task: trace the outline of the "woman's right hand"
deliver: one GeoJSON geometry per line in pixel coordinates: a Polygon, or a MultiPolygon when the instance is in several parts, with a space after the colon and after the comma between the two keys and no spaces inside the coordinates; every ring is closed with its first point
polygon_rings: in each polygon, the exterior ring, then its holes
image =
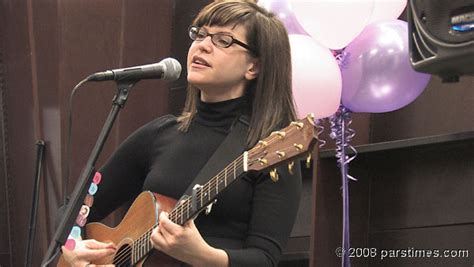
{"type": "MultiPolygon", "coordinates": [[[[111,243],[104,243],[91,239],[89,240],[77,240],[75,248],[72,250],[67,249],[63,245],[62,250],[64,259],[68,262],[71,267],[97,266],[90,264],[92,261],[108,256],[112,255],[116,250],[115,244],[111,243]]],[[[104,265],[107,266],[115,266],[113,265],[104,265]]]]}

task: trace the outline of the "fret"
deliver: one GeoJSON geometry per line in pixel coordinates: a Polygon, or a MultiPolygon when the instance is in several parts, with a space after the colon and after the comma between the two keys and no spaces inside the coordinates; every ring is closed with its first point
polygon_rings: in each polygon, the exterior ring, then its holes
{"type": "Polygon", "coordinates": [[[141,243],[142,251],[143,251],[142,256],[143,256],[145,255],[147,251],[147,248],[146,243],[148,243],[144,241],[147,241],[144,239],[146,239],[146,234],[143,239],[142,237],[141,243]]]}
{"type": "Polygon", "coordinates": [[[147,248],[147,242],[148,244],[147,240],[148,232],[142,237],[144,238],[141,238],[141,242],[142,252],[140,259],[141,258],[146,255],[148,251],[147,248]]]}
{"type": "Polygon", "coordinates": [[[139,259],[140,258],[142,258],[143,254],[144,250],[143,252],[143,241],[142,243],[143,239],[141,239],[139,243],[140,245],[139,259]]]}
{"type": "Polygon", "coordinates": [[[138,249],[141,248],[137,245],[133,246],[136,248],[133,250],[134,258],[135,258],[134,261],[137,262],[139,258],[138,255],[138,249]]]}
{"type": "Polygon", "coordinates": [[[136,255],[137,261],[140,257],[140,253],[141,255],[140,251],[141,249],[140,242],[141,238],[137,240],[136,249],[136,255]]]}
{"type": "Polygon", "coordinates": [[[135,247],[134,243],[132,243],[132,256],[131,254],[132,263],[135,263],[135,255],[136,245],[135,247]]]}
{"type": "Polygon", "coordinates": [[[176,213],[177,213],[177,210],[175,210],[171,212],[170,217],[173,222],[177,224],[179,224],[178,219],[178,217],[176,213]]]}
{"type": "Polygon", "coordinates": [[[237,179],[236,178],[236,161],[235,160],[233,161],[234,165],[233,163],[234,170],[233,168],[234,176],[233,180],[237,179]]]}
{"type": "Polygon", "coordinates": [[[197,206],[196,208],[199,209],[201,207],[203,206],[203,200],[202,187],[198,189],[200,192],[199,197],[200,195],[200,204],[199,208],[197,206]]]}
{"type": "Polygon", "coordinates": [[[218,194],[219,190],[219,174],[217,177],[217,182],[215,184],[215,188],[216,196],[218,194]]]}
{"type": "Polygon", "coordinates": [[[207,193],[206,190],[207,190],[205,186],[204,185],[201,189],[201,196],[203,199],[204,200],[200,207],[203,207],[205,202],[206,202],[207,193]]]}
{"type": "Polygon", "coordinates": [[[138,260],[140,257],[140,240],[141,239],[137,240],[137,244],[135,246],[135,257],[137,261],[138,261],[138,260]]]}
{"type": "Polygon", "coordinates": [[[136,246],[135,251],[137,261],[140,257],[140,242],[141,238],[137,240],[136,243],[138,243],[134,246],[136,246]]]}
{"type": "Polygon", "coordinates": [[[243,163],[241,163],[243,162],[239,163],[238,168],[238,170],[240,174],[244,173],[243,167],[243,163]]]}
{"type": "Polygon", "coordinates": [[[227,187],[227,166],[225,169],[224,183],[224,187],[227,187]]]}
{"type": "Polygon", "coordinates": [[[187,199],[186,199],[184,203],[186,203],[187,218],[190,218],[190,216],[189,212],[190,208],[188,203],[189,203],[187,199]]]}
{"type": "MultiPolygon", "coordinates": [[[[143,245],[143,238],[144,240],[143,236],[141,239],[140,237],[140,255],[139,253],[138,257],[140,260],[143,256],[144,254],[145,256],[145,250],[144,252],[145,248],[143,247],[144,243],[143,245]]],[[[146,238],[146,235],[145,236],[146,238]]]]}
{"type": "Polygon", "coordinates": [[[139,240],[138,238],[137,251],[137,258],[138,260],[141,256],[139,255],[143,254],[141,252],[142,249],[141,242],[140,242],[143,236],[142,237],[141,236],[139,240]]]}
{"type": "Polygon", "coordinates": [[[149,251],[152,249],[151,241],[150,243],[149,241],[151,237],[152,232],[151,231],[147,231],[147,236],[146,241],[145,245],[146,243],[146,250],[149,251]]]}

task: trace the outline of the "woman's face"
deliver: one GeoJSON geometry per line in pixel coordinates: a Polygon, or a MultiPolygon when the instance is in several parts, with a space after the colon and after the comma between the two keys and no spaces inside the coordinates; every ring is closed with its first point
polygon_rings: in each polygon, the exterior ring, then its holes
{"type": "MultiPolygon", "coordinates": [[[[191,45],[188,52],[187,63],[188,74],[187,78],[188,82],[201,90],[201,100],[208,102],[213,102],[222,101],[239,97],[243,95],[248,81],[256,78],[258,72],[257,59],[252,57],[247,49],[234,43],[229,47],[225,48],[219,47],[213,44],[209,35],[204,40],[198,41],[194,41],[191,45]]],[[[231,35],[236,39],[247,44],[246,39],[246,29],[240,25],[235,27],[229,26],[202,26],[209,34],[221,33],[226,33],[231,35]]]]}

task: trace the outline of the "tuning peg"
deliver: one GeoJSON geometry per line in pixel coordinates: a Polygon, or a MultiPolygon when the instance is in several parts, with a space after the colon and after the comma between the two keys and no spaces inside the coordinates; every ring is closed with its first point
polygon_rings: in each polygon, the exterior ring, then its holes
{"type": "Polygon", "coordinates": [[[270,170],[270,175],[271,179],[273,182],[277,182],[279,180],[279,176],[277,171],[276,168],[274,169],[271,171],[270,170]]]}
{"type": "Polygon", "coordinates": [[[310,168],[311,166],[311,161],[312,155],[313,154],[309,153],[306,159],[306,168],[310,168]]]}
{"type": "Polygon", "coordinates": [[[259,160],[258,158],[258,160],[262,166],[267,164],[268,163],[267,159],[260,158],[259,160]]]}
{"type": "Polygon", "coordinates": [[[290,161],[292,162],[288,163],[288,170],[291,175],[295,174],[293,173],[294,163],[295,165],[294,161],[290,161]]]}
{"type": "Polygon", "coordinates": [[[295,142],[294,147],[299,151],[303,149],[303,145],[301,144],[296,144],[295,142]]]}
{"type": "Polygon", "coordinates": [[[266,141],[261,140],[257,143],[263,147],[267,147],[268,146],[268,142],[266,141]]]}
{"type": "Polygon", "coordinates": [[[276,135],[281,139],[282,139],[286,136],[286,132],[282,131],[274,131],[276,132],[272,132],[271,135],[276,135]]]}
{"type": "Polygon", "coordinates": [[[284,158],[286,156],[285,152],[281,151],[276,151],[276,155],[277,154],[279,158],[284,158]]]}
{"type": "Polygon", "coordinates": [[[302,129],[304,125],[302,122],[298,122],[294,121],[290,123],[292,124],[290,125],[296,125],[297,129],[302,129]]]}

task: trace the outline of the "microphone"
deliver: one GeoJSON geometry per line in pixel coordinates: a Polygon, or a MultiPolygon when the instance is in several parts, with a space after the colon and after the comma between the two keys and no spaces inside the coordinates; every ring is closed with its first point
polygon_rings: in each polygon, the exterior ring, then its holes
{"type": "Polygon", "coordinates": [[[91,75],[86,79],[89,81],[104,81],[108,80],[125,81],[138,81],[144,79],[162,79],[170,81],[178,80],[182,69],[180,63],[176,59],[172,58],[167,58],[157,63],[125,68],[119,69],[109,70],[102,72],[98,72],[91,75]]]}

